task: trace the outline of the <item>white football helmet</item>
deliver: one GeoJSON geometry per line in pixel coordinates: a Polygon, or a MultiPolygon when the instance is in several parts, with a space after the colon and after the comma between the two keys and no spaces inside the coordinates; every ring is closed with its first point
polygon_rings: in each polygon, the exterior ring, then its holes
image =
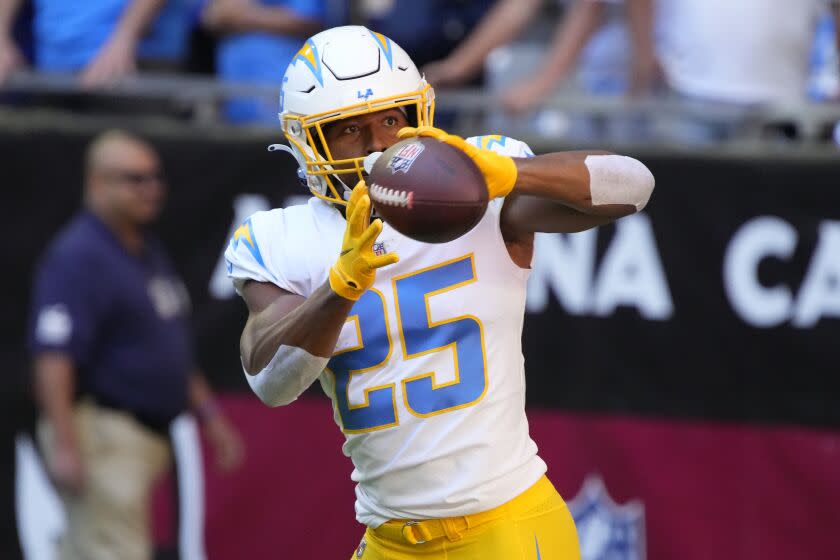
{"type": "Polygon", "coordinates": [[[335,186],[334,165],[355,170],[361,180],[364,157],[334,161],[321,128],[325,124],[349,117],[378,111],[393,107],[403,107],[412,126],[433,125],[434,93],[405,51],[387,37],[361,26],[344,26],[325,30],[308,39],[289,65],[285,73],[281,90],[279,119],[289,146],[276,145],[271,148],[291,152],[300,165],[302,176],[314,195],[333,203],[346,204],[344,195],[351,187],[338,180],[341,190],[335,186]]]}

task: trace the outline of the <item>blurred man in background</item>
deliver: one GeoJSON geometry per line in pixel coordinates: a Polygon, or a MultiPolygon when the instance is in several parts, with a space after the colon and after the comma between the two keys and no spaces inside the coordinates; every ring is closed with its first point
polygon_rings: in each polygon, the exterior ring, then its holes
{"type": "Polygon", "coordinates": [[[147,501],[152,485],[170,463],[168,431],[171,420],[191,406],[203,423],[221,468],[232,468],[240,462],[242,451],[238,434],[221,413],[203,377],[196,370],[188,329],[189,299],[159,242],[144,230],[159,215],[165,192],[159,159],[152,147],[125,132],[111,131],[92,141],[86,163],[85,207],[52,242],[42,260],[35,283],[30,338],[34,361],[36,396],[42,413],[37,432],[50,474],[59,491],[67,513],[67,532],[60,543],[60,558],[81,560],[150,559],[147,501]]]}
{"type": "MultiPolygon", "coordinates": [[[[261,83],[280,86],[284,70],[300,48],[301,41],[319,30],[326,15],[326,0],[210,0],[202,15],[204,25],[211,30],[223,34],[216,47],[216,67],[218,76],[225,81],[261,83]]],[[[225,107],[228,120],[238,123],[260,122],[277,124],[277,99],[268,100],[256,98],[242,98],[229,101],[225,107]]]]}
{"type": "MultiPolygon", "coordinates": [[[[188,4],[194,0],[90,0],[75,2],[64,0],[34,0],[34,21],[35,65],[38,70],[50,72],[79,72],[84,84],[91,87],[105,86],[136,71],[138,67],[157,70],[176,70],[185,56],[188,44],[189,22],[188,4]]],[[[14,17],[23,0],[4,0],[0,5],[0,83],[12,72],[24,66],[24,59],[12,36],[14,17]]]]}

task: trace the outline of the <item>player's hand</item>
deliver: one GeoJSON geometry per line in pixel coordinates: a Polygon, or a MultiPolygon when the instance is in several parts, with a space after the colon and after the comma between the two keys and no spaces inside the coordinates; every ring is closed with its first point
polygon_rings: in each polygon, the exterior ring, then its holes
{"type": "Polygon", "coordinates": [[[425,137],[431,137],[446,143],[459,149],[472,159],[481,172],[486,182],[489,198],[505,197],[514,188],[518,174],[518,170],[512,158],[495,153],[491,150],[481,149],[469,144],[461,137],[449,134],[442,130],[429,126],[422,126],[418,128],[406,127],[398,131],[398,138],[405,139],[418,136],[425,137]]]}
{"type": "Polygon", "coordinates": [[[365,183],[361,180],[353,190],[346,207],[347,224],[338,261],[330,270],[329,280],[332,290],[346,299],[357,300],[374,284],[376,269],[398,262],[398,256],[394,253],[375,255],[373,251],[373,244],[383,228],[381,219],[370,221],[370,211],[371,203],[365,183]]]}

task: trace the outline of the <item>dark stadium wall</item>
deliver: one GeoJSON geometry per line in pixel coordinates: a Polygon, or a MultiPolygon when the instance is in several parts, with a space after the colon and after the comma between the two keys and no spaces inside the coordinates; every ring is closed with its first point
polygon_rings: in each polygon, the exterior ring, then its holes
{"type": "MultiPolygon", "coordinates": [[[[836,159],[692,159],[662,155],[643,158],[655,174],[658,186],[646,211],[609,227],[574,235],[541,235],[530,285],[524,340],[531,403],[571,410],[702,419],[840,426],[840,383],[836,375],[836,332],[840,319],[840,195],[836,185],[840,162],[836,159]]],[[[199,359],[218,387],[244,390],[236,342],[246,311],[225,276],[221,255],[234,226],[255,210],[298,202],[309,192],[297,183],[291,158],[269,152],[257,141],[163,135],[150,138],[161,149],[170,186],[169,202],[157,228],[191,291],[199,359]]],[[[15,273],[6,275],[0,296],[5,319],[0,326],[4,354],[20,364],[31,276],[37,257],[51,237],[79,206],[82,152],[89,135],[50,132],[0,132],[4,186],[6,266],[15,273]]]]}
{"type": "MultiPolygon", "coordinates": [[[[840,497],[840,448],[840,388],[836,334],[840,318],[840,162],[835,158],[717,159],[664,155],[642,157],[657,177],[657,188],[646,212],[605,228],[571,236],[541,236],[530,286],[524,340],[532,430],[556,484],[576,512],[585,549],[615,551],[613,558],[696,558],[725,557],[752,559],[816,558],[840,547],[840,537],[832,527],[840,497]]],[[[245,390],[236,343],[246,312],[225,278],[220,256],[233,227],[253,210],[293,203],[308,193],[297,183],[291,159],[267,152],[260,140],[160,133],[150,138],[161,149],[170,186],[169,204],[157,228],[191,291],[198,356],[248,440],[248,460],[244,471],[224,478],[208,463],[206,540],[211,558],[265,558],[287,550],[281,557],[346,558],[362,534],[353,519],[349,461],[340,454],[341,437],[319,388],[290,408],[267,410],[245,390]]],[[[42,130],[0,130],[7,270],[0,293],[2,355],[11,376],[25,377],[24,333],[30,280],[38,253],[80,204],[82,152],[90,134],[42,130]]]]}

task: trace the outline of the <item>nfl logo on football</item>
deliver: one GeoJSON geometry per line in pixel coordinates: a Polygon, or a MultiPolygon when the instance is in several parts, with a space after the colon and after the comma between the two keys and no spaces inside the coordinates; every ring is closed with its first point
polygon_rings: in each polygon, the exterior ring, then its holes
{"type": "Polygon", "coordinates": [[[609,495],[602,479],[598,476],[588,476],[577,496],[567,504],[577,527],[580,544],[582,560],[646,560],[645,537],[644,506],[640,501],[634,500],[622,505],[617,505],[609,495]]]}
{"type": "Polygon", "coordinates": [[[394,173],[401,172],[406,174],[419,155],[426,148],[422,143],[414,142],[405,145],[398,149],[391,158],[386,166],[394,173]]]}

